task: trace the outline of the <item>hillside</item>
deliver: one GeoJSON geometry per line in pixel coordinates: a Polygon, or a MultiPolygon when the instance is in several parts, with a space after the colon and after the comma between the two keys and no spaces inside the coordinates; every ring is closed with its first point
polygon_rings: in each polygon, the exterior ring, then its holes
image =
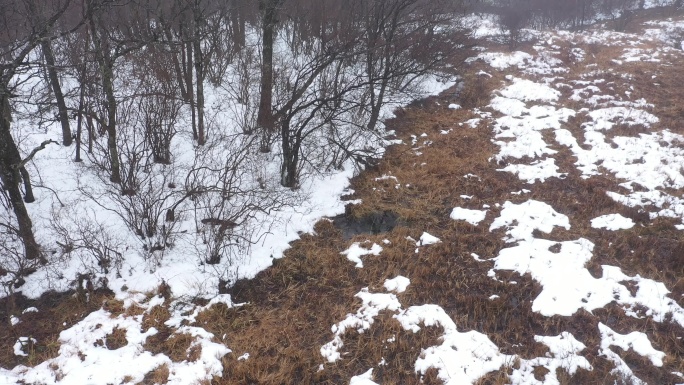
{"type": "MultiPolygon", "coordinates": [[[[684,384],[684,110],[680,71],[684,62],[684,16],[652,10],[638,14],[622,33],[600,23],[580,32],[530,32],[514,49],[483,18],[476,43],[464,65],[445,82],[430,84],[425,91],[447,90],[397,109],[386,122],[384,157],[354,177],[353,168],[322,177],[281,199],[302,200],[267,225],[272,236],[254,246],[239,278],[227,286],[214,271],[197,269],[190,256],[194,245],[180,245],[153,269],[135,268],[149,261],[128,260],[120,278],[111,278],[108,289],[84,285],[77,290],[32,296],[50,275],[28,277],[24,295],[4,299],[0,320],[11,326],[0,329],[0,384],[335,384],[684,384]]],[[[46,150],[41,167],[74,167],[60,150],[46,150]]]]}

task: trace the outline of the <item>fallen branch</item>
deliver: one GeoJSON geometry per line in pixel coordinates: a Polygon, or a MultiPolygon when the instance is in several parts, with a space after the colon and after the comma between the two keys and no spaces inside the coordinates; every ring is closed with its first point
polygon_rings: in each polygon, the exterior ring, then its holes
{"type": "Polygon", "coordinates": [[[14,165],[13,164],[13,168],[18,169],[20,169],[24,167],[27,163],[33,159],[38,152],[44,149],[47,145],[52,143],[56,144],[60,144],[59,143],[53,140],[46,140],[41,143],[38,147],[34,148],[28,156],[19,163],[14,165]]]}

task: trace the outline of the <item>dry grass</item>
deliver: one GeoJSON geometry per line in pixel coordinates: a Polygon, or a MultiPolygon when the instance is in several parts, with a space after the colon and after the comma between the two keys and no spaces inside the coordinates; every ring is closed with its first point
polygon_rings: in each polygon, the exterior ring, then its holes
{"type": "Polygon", "coordinates": [[[129,343],[126,337],[126,329],[121,329],[117,327],[113,329],[112,333],[108,334],[105,341],[105,346],[110,350],[115,350],[125,346],[129,343]]]}
{"type": "Polygon", "coordinates": [[[113,294],[102,291],[89,292],[89,298],[86,302],[72,293],[49,293],[37,300],[31,300],[18,296],[14,298],[13,308],[6,307],[8,299],[0,299],[0,321],[4,326],[0,328],[0,366],[6,368],[12,368],[19,364],[34,366],[48,359],[56,357],[60,348],[59,335],[61,331],[72,326],[84,318],[90,313],[103,307],[115,315],[123,311],[122,303],[113,299],[113,294]],[[14,356],[13,346],[19,337],[27,337],[36,339],[37,343],[32,346],[27,357],[14,356]],[[16,325],[10,326],[9,318],[14,315],[22,321],[16,325]],[[21,314],[22,310],[31,307],[36,307],[40,311],[21,314]]]}
{"type": "Polygon", "coordinates": [[[146,374],[142,382],[141,382],[136,385],[147,385],[166,384],[168,381],[170,373],[169,370],[168,365],[164,364],[146,374]]]}

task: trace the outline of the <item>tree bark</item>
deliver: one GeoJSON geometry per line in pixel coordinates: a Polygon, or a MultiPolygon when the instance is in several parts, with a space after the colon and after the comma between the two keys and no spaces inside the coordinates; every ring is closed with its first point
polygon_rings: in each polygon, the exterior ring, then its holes
{"type": "Polygon", "coordinates": [[[51,44],[49,40],[43,40],[41,43],[41,48],[43,52],[46,64],[48,76],[58,109],[59,120],[62,128],[62,142],[64,146],[70,146],[73,141],[72,135],[69,123],[68,113],[55,65],[55,60],[51,44]]]}
{"type": "Polygon", "coordinates": [[[117,101],[114,93],[113,76],[113,61],[107,48],[103,47],[102,40],[98,33],[92,16],[90,22],[92,33],[92,37],[95,48],[96,54],[102,77],[102,82],[103,90],[105,94],[107,111],[107,121],[105,126],[108,136],[107,145],[109,153],[111,174],[110,181],[117,184],[121,184],[121,179],[120,164],[117,145],[116,116],[117,112],[117,101]]]}
{"type": "Polygon", "coordinates": [[[261,148],[262,152],[270,152],[270,138],[273,134],[275,129],[275,122],[272,108],[273,100],[273,50],[275,25],[277,21],[277,9],[281,0],[260,0],[260,9],[262,13],[262,54],[259,108],[257,118],[257,125],[263,137],[261,148]]]}
{"type": "Polygon", "coordinates": [[[191,108],[191,113],[192,127],[193,137],[195,140],[199,140],[199,137],[197,127],[197,123],[196,108],[194,95],[193,88],[194,90],[193,81],[193,45],[190,41],[185,44],[185,50],[186,56],[184,61],[185,75],[186,86],[188,99],[187,101],[191,108]]]}
{"type": "MultiPolygon", "coordinates": [[[[82,133],[83,119],[85,104],[84,100],[85,98],[85,63],[83,66],[81,73],[81,85],[80,90],[78,111],[77,122],[76,145],[75,162],[82,162],[81,154],[82,138],[82,133]]],[[[93,137],[89,138],[90,142],[89,148],[92,150],[92,138],[93,137]]]]}
{"type": "Polygon", "coordinates": [[[298,183],[299,150],[301,139],[298,132],[293,138],[290,131],[289,118],[285,117],[281,125],[281,138],[282,152],[281,175],[281,185],[284,187],[293,188],[297,187],[298,183]]]}
{"type": "Polygon", "coordinates": [[[22,179],[20,169],[21,157],[17,147],[11,134],[10,121],[11,123],[8,93],[4,90],[0,90],[0,112],[3,114],[0,117],[0,179],[9,196],[17,222],[19,235],[24,244],[26,259],[35,259],[41,257],[40,247],[36,241],[33,231],[31,220],[21,195],[21,192],[19,187],[22,179]]]}
{"type": "Polygon", "coordinates": [[[201,13],[199,10],[199,6],[197,3],[193,11],[194,11],[193,36],[194,56],[194,62],[196,82],[196,99],[197,121],[197,139],[198,145],[204,145],[206,140],[204,122],[204,91],[203,87],[204,77],[203,59],[199,29],[201,21],[201,13]]]}

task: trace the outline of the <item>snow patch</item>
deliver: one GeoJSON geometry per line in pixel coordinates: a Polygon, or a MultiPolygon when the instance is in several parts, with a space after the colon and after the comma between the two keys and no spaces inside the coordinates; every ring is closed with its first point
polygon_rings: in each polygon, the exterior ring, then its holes
{"type": "Polygon", "coordinates": [[[453,220],[463,220],[475,226],[485,219],[488,210],[474,210],[457,207],[451,211],[450,218],[453,220]]]}
{"type": "Polygon", "coordinates": [[[592,228],[604,229],[612,231],[619,230],[629,229],[633,227],[634,223],[632,219],[624,217],[619,214],[608,214],[592,219],[591,224],[592,228]]]}

